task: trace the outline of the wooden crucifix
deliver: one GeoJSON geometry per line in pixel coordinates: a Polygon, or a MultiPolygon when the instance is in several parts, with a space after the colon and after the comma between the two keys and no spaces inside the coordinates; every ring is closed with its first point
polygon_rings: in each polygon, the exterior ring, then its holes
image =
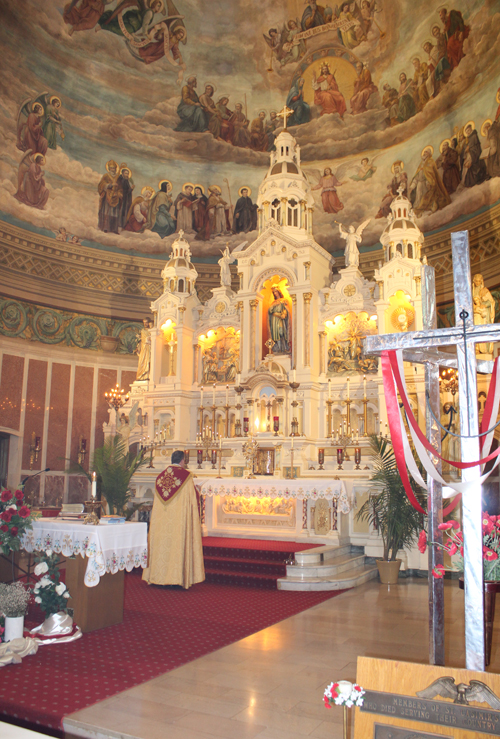
{"type": "MultiPolygon", "coordinates": [[[[364,354],[378,354],[386,350],[404,349],[404,360],[430,365],[426,370],[426,387],[432,407],[439,398],[438,384],[438,368],[440,364],[458,367],[462,463],[480,460],[479,427],[477,396],[477,372],[492,372],[492,362],[476,362],[475,343],[500,341],[500,324],[474,326],[468,231],[451,233],[454,285],[455,327],[439,329],[428,327],[435,309],[435,301],[430,300],[426,329],[416,332],[365,337],[364,354]],[[456,360],[448,353],[438,351],[440,346],[456,346],[456,360]]],[[[466,668],[472,670],[485,671],[484,599],[482,541],[481,469],[477,466],[462,470],[462,482],[470,482],[470,489],[463,496],[465,623],[466,668]]],[[[438,597],[435,603],[430,592],[431,644],[443,644],[443,599],[438,597]]],[[[429,487],[429,499],[428,510],[431,535],[436,529],[442,507],[440,486],[433,482],[429,487]]],[[[436,663],[444,665],[444,650],[443,660],[436,663]]],[[[439,593],[433,584],[435,595],[439,593]]],[[[437,437],[433,433],[431,441],[437,437]]]]}

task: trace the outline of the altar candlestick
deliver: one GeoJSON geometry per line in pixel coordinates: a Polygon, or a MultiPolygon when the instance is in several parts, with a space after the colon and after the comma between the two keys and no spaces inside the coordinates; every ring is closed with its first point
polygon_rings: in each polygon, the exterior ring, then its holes
{"type": "Polygon", "coordinates": [[[214,382],[213,387],[213,406],[215,406],[216,389],[216,385],[214,382]]]}
{"type": "Polygon", "coordinates": [[[351,399],[350,398],[350,378],[347,378],[347,400],[351,399]]]}
{"type": "Polygon", "coordinates": [[[200,406],[203,406],[203,386],[201,386],[200,391],[200,406]]]}
{"type": "Polygon", "coordinates": [[[330,401],[331,397],[331,379],[328,379],[328,398],[330,401]]]}
{"type": "Polygon", "coordinates": [[[294,438],[292,435],[291,440],[291,450],[293,450],[294,446],[294,438]]]}
{"type": "Polygon", "coordinates": [[[91,496],[93,500],[96,500],[97,492],[97,475],[95,471],[94,472],[93,470],[92,475],[91,496]]]}
{"type": "Polygon", "coordinates": [[[364,376],[363,379],[363,383],[364,399],[366,399],[366,376],[364,376]]]}
{"type": "Polygon", "coordinates": [[[295,384],[296,380],[296,371],[297,370],[293,369],[293,381],[295,384]]]}
{"type": "Polygon", "coordinates": [[[226,405],[229,405],[229,385],[226,385],[226,405]]]}

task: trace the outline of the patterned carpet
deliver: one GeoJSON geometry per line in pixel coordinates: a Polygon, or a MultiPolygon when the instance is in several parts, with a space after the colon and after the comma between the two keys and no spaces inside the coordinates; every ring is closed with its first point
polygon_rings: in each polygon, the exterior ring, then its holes
{"type": "Polygon", "coordinates": [[[206,583],[201,583],[186,591],[176,587],[147,586],[141,579],[139,570],[125,575],[125,610],[123,623],[87,634],[73,644],[41,646],[36,655],[25,658],[21,664],[0,668],[0,715],[3,719],[40,729],[54,736],[62,736],[61,723],[64,716],[153,678],[252,634],[337,595],[342,591],[318,593],[312,592],[299,593],[206,583]]]}

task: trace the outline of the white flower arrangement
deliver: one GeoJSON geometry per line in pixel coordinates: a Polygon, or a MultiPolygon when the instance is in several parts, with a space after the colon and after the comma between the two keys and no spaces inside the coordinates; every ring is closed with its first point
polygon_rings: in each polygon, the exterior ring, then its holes
{"type": "Polygon", "coordinates": [[[55,613],[67,611],[67,600],[71,597],[64,582],[60,582],[60,574],[58,566],[59,562],[59,555],[50,549],[39,556],[38,561],[34,569],[34,573],[38,577],[42,576],[35,585],[33,589],[33,593],[35,597],[35,603],[39,604],[41,608],[45,613],[47,617],[55,613]]]}
{"type": "Polygon", "coordinates": [[[326,689],[324,693],[324,704],[328,709],[333,705],[344,705],[348,707],[356,706],[359,707],[363,706],[365,690],[357,684],[353,684],[348,681],[340,681],[336,682],[332,682],[326,689]]]}

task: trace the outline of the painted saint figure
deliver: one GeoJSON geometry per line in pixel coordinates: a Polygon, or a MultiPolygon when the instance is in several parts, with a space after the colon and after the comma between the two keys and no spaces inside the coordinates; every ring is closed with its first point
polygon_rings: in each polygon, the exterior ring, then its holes
{"type": "Polygon", "coordinates": [[[350,100],[352,114],[355,115],[366,112],[368,101],[372,94],[376,93],[378,89],[374,84],[372,80],[371,74],[366,65],[360,62],[356,63],[357,78],[354,85],[354,93],[350,100]]]}
{"type": "Polygon", "coordinates": [[[433,213],[443,208],[451,202],[450,197],[444,185],[435,163],[432,157],[433,151],[433,146],[426,146],[422,151],[420,163],[410,185],[410,196],[416,216],[419,217],[427,211],[433,213]]]}
{"type": "Polygon", "coordinates": [[[123,195],[119,185],[118,165],[115,161],[109,160],[106,165],[107,172],[101,179],[98,185],[98,191],[100,200],[99,204],[98,219],[98,228],[105,232],[118,233],[118,228],[120,224],[120,208],[123,195]]]}
{"type": "Polygon", "coordinates": [[[174,204],[175,206],[176,224],[177,233],[182,229],[185,233],[189,234],[193,232],[193,204],[196,199],[193,192],[194,188],[193,184],[188,182],[183,185],[182,191],[176,198],[174,204]]]}
{"type": "Polygon", "coordinates": [[[150,212],[152,199],[155,193],[152,187],[146,186],[142,188],[141,195],[134,199],[128,213],[127,224],[124,230],[138,233],[143,232],[146,228],[150,226],[150,212]]]}
{"type": "Polygon", "coordinates": [[[154,233],[158,233],[162,239],[174,233],[176,229],[176,225],[174,217],[172,216],[173,204],[171,196],[172,188],[170,181],[166,180],[162,180],[159,184],[160,191],[154,197],[151,203],[150,215],[151,229],[154,233]]]}
{"type": "Polygon", "coordinates": [[[253,231],[257,228],[257,205],[252,203],[250,196],[250,192],[249,188],[243,187],[239,191],[240,196],[236,203],[233,220],[233,232],[237,233],[253,231]]]}
{"type": "Polygon", "coordinates": [[[291,327],[290,317],[287,303],[281,291],[276,287],[271,288],[274,299],[268,310],[268,324],[270,337],[275,342],[272,348],[272,353],[277,354],[289,353],[291,349],[290,345],[291,327]]]}
{"type": "Polygon", "coordinates": [[[47,140],[43,132],[42,123],[44,116],[44,109],[41,103],[36,101],[31,104],[30,99],[21,105],[18,115],[17,132],[17,148],[24,152],[29,150],[34,154],[38,153],[44,155],[46,154],[48,146],[47,140]]]}
{"type": "Polygon", "coordinates": [[[313,72],[312,88],[314,89],[314,103],[321,108],[321,116],[327,114],[338,113],[342,119],[346,110],[346,105],[344,97],[339,90],[334,74],[330,72],[328,63],[322,63],[320,70],[320,76],[316,79],[316,71],[313,72]]]}
{"type": "Polygon", "coordinates": [[[202,132],[207,130],[208,124],[208,118],[195,90],[197,83],[196,76],[192,76],[187,79],[187,84],[183,86],[181,100],[177,108],[177,113],[181,121],[174,130],[181,132],[202,132]]]}
{"type": "Polygon", "coordinates": [[[119,223],[119,229],[124,229],[126,225],[129,211],[132,204],[133,192],[135,186],[131,174],[131,169],[125,164],[120,165],[120,174],[118,178],[118,185],[122,192],[122,199],[120,208],[119,223]]]}

